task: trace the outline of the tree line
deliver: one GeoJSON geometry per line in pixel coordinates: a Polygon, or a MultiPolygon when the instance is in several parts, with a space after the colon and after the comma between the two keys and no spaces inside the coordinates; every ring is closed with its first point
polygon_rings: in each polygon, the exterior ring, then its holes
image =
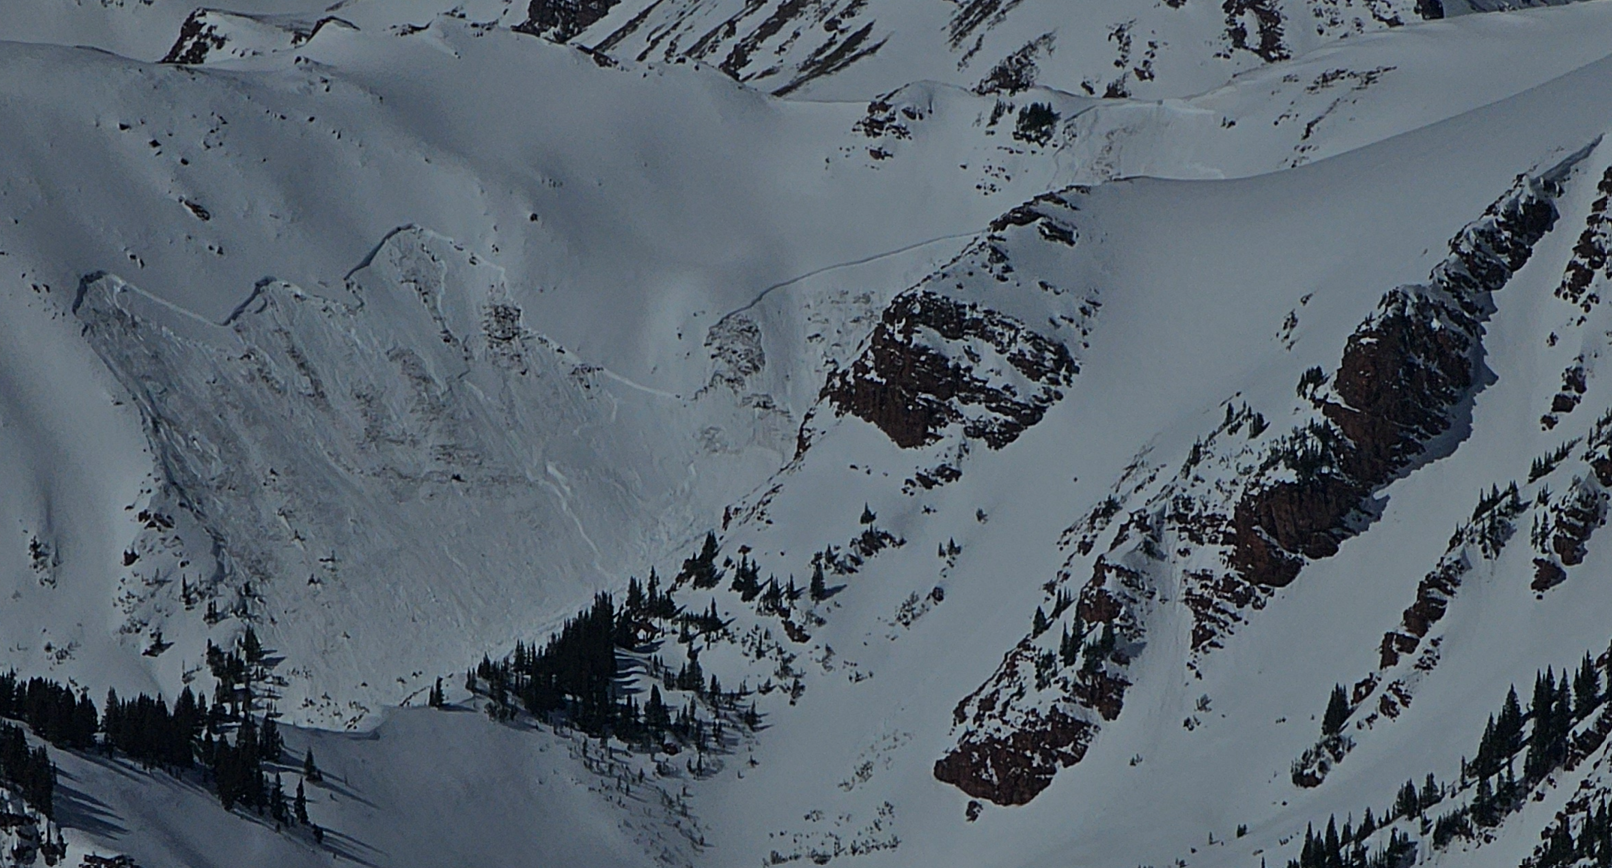
{"type": "MultiPolygon", "coordinates": [[[[1445,847],[1456,838],[1473,838],[1478,830],[1499,825],[1509,813],[1519,809],[1535,786],[1568,761],[1573,752],[1595,746],[1575,743],[1573,730],[1612,696],[1612,684],[1603,683],[1601,669],[1587,652],[1577,666],[1557,674],[1553,667],[1537,672],[1530,703],[1525,709],[1513,684],[1497,712],[1489,716],[1472,759],[1462,758],[1459,783],[1440,785],[1430,773],[1420,787],[1412,780],[1402,785],[1379,823],[1368,806],[1358,828],[1348,823],[1334,836],[1332,820],[1323,834],[1308,830],[1300,858],[1289,861],[1289,868],[1362,868],[1392,865],[1414,845],[1392,830],[1388,845],[1374,856],[1366,855],[1364,839],[1399,819],[1419,819],[1436,849],[1445,847]],[[1430,809],[1462,791],[1471,793],[1467,799],[1435,818],[1430,809]]],[[[1603,810],[1589,814],[1577,836],[1562,822],[1529,868],[1561,868],[1587,856],[1596,859],[1598,868],[1612,868],[1612,841],[1603,810]]],[[[1333,687],[1322,721],[1323,737],[1339,736],[1352,708],[1341,685],[1333,687]]]]}
{"type": "MultiPolygon", "coordinates": [[[[159,769],[177,775],[199,767],[226,810],[245,807],[287,825],[308,824],[305,791],[299,780],[295,797],[287,799],[278,774],[271,775],[270,768],[283,760],[284,742],[272,713],[253,716],[254,684],[263,677],[263,647],[250,627],[235,648],[227,651],[208,643],[207,662],[219,684],[211,704],[186,686],[171,706],[164,699],[142,693],[126,700],[110,689],[100,711],[86,693],[45,678],[20,679],[14,671],[0,674],[0,718],[22,721],[36,735],[58,748],[80,752],[100,751],[110,758],[120,754],[150,770],[159,769]]],[[[56,772],[44,746],[30,749],[21,727],[0,722],[0,779],[21,793],[25,801],[48,818],[54,815],[53,798],[56,772]]],[[[316,783],[321,779],[310,749],[304,756],[303,779],[316,783]]],[[[312,826],[316,838],[322,838],[322,829],[312,826]]]]}
{"type": "MultiPolygon", "coordinates": [[[[732,570],[729,588],[745,602],[754,602],[762,614],[784,614],[795,600],[808,595],[816,602],[830,595],[819,563],[807,588],[760,577],[759,567],[746,556],[718,565],[719,548],[714,534],[708,533],[699,551],[688,557],[666,590],[653,569],[646,583],[632,578],[620,603],[609,593],[597,593],[591,606],[570,619],[542,645],[519,642],[509,656],[498,661],[486,656],[466,676],[467,689],[488,699],[487,710],[495,719],[511,719],[519,708],[541,720],[562,721],[594,737],[611,736],[652,749],[672,741],[703,751],[722,747],[727,730],[735,724],[755,728],[761,721],[753,703],[743,708],[747,689],[728,690],[701,669],[695,639],[724,632],[730,623],[719,614],[715,599],[703,610],[688,611],[675,600],[673,589],[684,586],[704,590],[718,587],[732,570]],[[689,647],[685,662],[675,670],[648,653],[654,642],[669,637],[689,647]],[[631,665],[655,678],[646,697],[636,696],[624,688],[631,665]],[[669,702],[662,691],[693,693],[684,703],[669,702]],[[710,713],[700,715],[701,703],[710,713]]],[[[430,705],[443,705],[440,685],[430,689],[430,705]]]]}

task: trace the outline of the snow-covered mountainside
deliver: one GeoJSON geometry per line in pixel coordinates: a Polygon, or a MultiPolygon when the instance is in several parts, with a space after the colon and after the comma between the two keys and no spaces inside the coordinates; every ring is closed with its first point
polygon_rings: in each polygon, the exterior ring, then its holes
{"type": "Polygon", "coordinates": [[[0,865],[772,865],[1583,866],[1612,864],[1612,607],[1602,535],[1612,489],[1612,395],[1595,375],[1612,330],[1603,302],[1612,272],[1612,3],[1503,11],[1484,3],[868,2],[259,0],[206,9],[167,0],[20,1],[0,7],[0,277],[0,719],[0,865]]]}

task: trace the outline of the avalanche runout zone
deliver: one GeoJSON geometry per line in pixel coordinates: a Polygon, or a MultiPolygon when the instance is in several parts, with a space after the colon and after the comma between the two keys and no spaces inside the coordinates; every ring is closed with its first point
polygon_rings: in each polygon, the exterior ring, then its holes
{"type": "Polygon", "coordinates": [[[1302,422],[1284,436],[1258,439],[1265,428],[1263,415],[1227,404],[1226,421],[1192,447],[1179,472],[1150,489],[1160,470],[1133,465],[1110,498],[1064,534],[1075,550],[1048,586],[1051,619],[1009,651],[993,676],[958,704],[953,714],[956,745],[933,765],[935,778],[1000,805],[1026,804],[1048,786],[1058,769],[1079,763],[1102,722],[1118,718],[1128,686],[1127,667],[1144,646],[1150,614],[1157,604],[1156,578],[1172,569],[1180,575],[1180,598],[1192,614],[1191,657],[1209,653],[1274,591],[1293,582],[1306,562],[1329,557],[1373,521],[1372,498],[1382,487],[1457,448],[1449,437],[1481,386],[1483,326],[1494,309],[1490,295],[1503,288],[1557,221],[1556,199],[1571,168],[1591,151],[1588,147],[1544,172],[1523,175],[1480,216],[1450,239],[1450,254],[1432,269],[1428,283],[1393,288],[1347,341],[1339,368],[1329,379],[1317,368],[1300,382],[1302,422]],[[1073,591],[1075,573],[1101,537],[1111,540],[1078,593],[1073,591]],[[1146,496],[1142,505],[1117,522],[1125,503],[1146,496]]]}

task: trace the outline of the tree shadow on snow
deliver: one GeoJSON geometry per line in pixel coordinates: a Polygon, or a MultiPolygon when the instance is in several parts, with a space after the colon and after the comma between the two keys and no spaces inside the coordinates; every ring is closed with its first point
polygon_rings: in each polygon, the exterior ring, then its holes
{"type": "Polygon", "coordinates": [[[325,829],[322,847],[339,858],[372,868],[381,868],[381,864],[371,860],[384,855],[381,851],[356,839],[352,836],[335,830],[325,829]]]}
{"type": "MultiPolygon", "coordinates": [[[[334,775],[329,772],[324,772],[320,781],[316,782],[309,781],[305,784],[310,795],[317,789],[322,789],[342,799],[349,800],[375,810],[379,810],[379,805],[359,794],[344,778],[334,775]]],[[[292,788],[294,790],[294,782],[292,788]]]]}
{"type": "Polygon", "coordinates": [[[57,822],[64,827],[81,830],[104,838],[115,839],[128,834],[129,830],[120,824],[121,818],[107,805],[85,791],[72,785],[78,779],[69,772],[59,769],[54,801],[57,822]]]}

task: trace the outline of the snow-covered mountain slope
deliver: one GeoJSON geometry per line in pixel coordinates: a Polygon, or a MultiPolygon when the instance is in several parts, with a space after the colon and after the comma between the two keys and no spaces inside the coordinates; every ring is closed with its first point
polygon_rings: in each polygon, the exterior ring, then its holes
{"type": "MultiPolygon", "coordinates": [[[[436,713],[420,709],[399,713],[364,735],[320,731],[292,737],[287,745],[296,759],[311,748],[323,773],[322,782],[305,784],[309,818],[326,830],[319,844],[305,827],[288,833],[259,818],[225,813],[211,794],[166,776],[149,777],[131,766],[94,757],[60,755],[59,809],[71,865],[87,854],[128,855],[140,865],[271,865],[295,868],[344,862],[371,865],[531,864],[621,866],[687,864],[700,832],[696,820],[677,817],[678,791],[649,784],[623,792],[600,782],[609,761],[592,746],[503,727],[469,712],[436,713]]],[[[296,788],[298,762],[287,762],[280,775],[288,789],[296,788]]]]}
{"type": "MultiPolygon", "coordinates": [[[[899,366],[877,364],[889,346],[872,337],[868,368],[849,368],[899,419],[933,419],[932,399],[963,414],[929,444],[851,401],[754,515],[729,536],[768,572],[803,574],[802,554],[855,537],[863,502],[904,546],[867,559],[802,657],[834,662],[808,680],[801,713],[777,712],[772,760],[746,778],[769,777],[775,804],[763,821],[735,783],[731,829],[756,852],[773,846],[777,828],[812,839],[809,815],[869,814],[886,801],[895,807],[902,863],[958,857],[986,864],[1035,864],[1008,840],[1037,840],[1061,862],[1239,864],[1295,834],[1309,821],[1385,805],[1410,768],[1452,781],[1507,684],[1604,648],[1605,605],[1591,586],[1567,598],[1570,581],[1534,600],[1535,569],[1517,534],[1511,570],[1495,569],[1493,615],[1458,651],[1446,639],[1435,675],[1482,697],[1417,699],[1393,721],[1360,713],[1360,750],[1377,754],[1388,726],[1397,758],[1342,761],[1319,791],[1296,789],[1287,766],[1319,737],[1315,723],[1332,682],[1351,684],[1380,665],[1380,645],[1482,492],[1528,476],[1527,462],[1574,435],[1540,425],[1581,345],[1549,336],[1572,311],[1555,295],[1607,160],[1596,145],[1609,116],[1592,92],[1608,71],[1599,64],[1502,104],[1305,169],[1229,184],[1115,183],[1070,193],[936,277],[1008,301],[1052,275],[1092,287],[1100,305],[1065,397],[1006,446],[969,427],[970,408],[991,403],[923,375],[935,353],[975,372],[1007,367],[940,320],[884,320],[914,340],[899,366]],[[1421,371],[1448,363],[1370,354],[1369,346],[1422,346],[1432,338],[1400,337],[1399,301],[1372,313],[1396,286],[1459,286],[1477,276],[1474,312],[1473,343],[1450,343],[1452,390],[1421,371]],[[1091,669],[1057,659],[1063,629],[1091,643],[1113,623],[1117,655],[1091,669]],[[1385,450],[1379,466],[1284,437],[1294,429],[1385,450]],[[800,785],[826,753],[840,758],[849,787],[800,785]],[[968,796],[1024,806],[960,824],[968,796]],[[909,593],[928,600],[933,586],[944,592],[909,629],[900,616],[909,593]],[[1359,380],[1398,396],[1378,422],[1359,380]],[[909,483],[940,462],[961,476],[936,487],[909,483]],[[983,660],[961,637],[989,636],[1009,656],[983,660]],[[1319,415],[1334,419],[1341,436],[1303,427],[1319,415]],[[1450,421],[1399,419],[1396,405],[1450,421]],[[1027,639],[1038,604],[1050,627],[1027,639]],[[1329,540],[1288,542],[1289,526],[1329,540]],[[1388,440],[1362,440],[1360,431],[1405,431],[1388,440]],[[967,793],[935,791],[931,772],[967,793]],[[1460,161],[1438,160],[1458,141],[1460,161]],[[1392,200],[1393,219],[1370,219],[1392,200]],[[1259,472],[1267,454],[1286,462],[1259,472]]],[[[997,387],[999,401],[1031,393],[997,387]]],[[[1440,313],[1433,334],[1457,327],[1440,313]]],[[[1411,289],[1437,304],[1441,289],[1411,289]]]]}
{"type": "MultiPolygon", "coordinates": [[[[72,477],[47,468],[82,467],[89,487],[18,506],[17,584],[60,612],[83,600],[91,609],[53,628],[73,633],[24,644],[19,664],[142,684],[149,666],[166,685],[200,665],[210,600],[222,614],[260,597],[281,621],[306,622],[312,599],[362,575],[361,597],[402,570],[384,621],[349,611],[387,640],[363,651],[334,652],[342,628],[302,629],[270,640],[290,653],[287,703],[332,724],[412,694],[424,679],[554,620],[698,528],[790,455],[804,402],[726,380],[711,389],[712,354],[744,369],[747,331],[710,326],[775,286],[823,292],[831,329],[874,310],[999,211],[1051,178],[1050,154],[986,195],[960,174],[952,187],[916,184],[961,147],[947,139],[889,168],[859,150],[861,107],[772,104],[714,75],[643,78],[600,68],[568,49],[446,20],[416,35],[328,33],[255,72],[195,72],[50,47],[6,45],[13,82],[58,79],[71,100],[36,91],[12,106],[53,134],[9,124],[13,159],[36,170],[7,179],[5,259],[18,281],[6,301],[21,332],[51,319],[53,357],[93,348],[117,382],[51,370],[86,407],[69,410],[28,397],[42,378],[18,372],[19,454],[61,451],[19,463],[59,489],[72,477]],[[530,78],[566,77],[622,103],[548,90],[549,106],[511,114],[504,103],[442,101],[494,68],[526,68],[530,78]],[[374,498],[421,505],[413,526],[365,520],[374,498]],[[82,427],[115,441],[57,443],[41,432],[82,427]],[[340,41],[347,72],[314,61],[321,41],[340,41]],[[482,503],[445,524],[430,498],[482,503]],[[232,415],[217,416],[218,382],[238,383],[232,415]],[[550,430],[557,448],[534,451],[523,432],[550,430]],[[87,344],[56,319],[75,305],[87,344]],[[308,487],[335,472],[349,481],[333,488],[308,487]],[[671,125],[660,132],[636,128],[652,115],[671,125]],[[425,643],[407,625],[436,622],[425,643]],[[632,301],[648,289],[661,300],[651,308],[632,301]],[[662,111],[665,98],[686,101],[687,111],[662,111]],[[326,663],[354,653],[341,675],[326,663]]],[[[829,347],[814,363],[801,351],[771,362],[768,388],[812,394],[829,347]]],[[[19,367],[37,365],[28,344],[18,344],[19,367]]]]}
{"type": "Polygon", "coordinates": [[[1205,5],[1171,2],[1146,8],[1126,3],[1088,5],[1075,10],[1061,4],[992,0],[931,4],[886,0],[843,2],[672,2],[596,0],[580,3],[532,0],[520,29],[632,61],[701,62],[777,95],[800,93],[822,97],[885,89],[920,77],[1008,93],[1034,83],[1095,95],[1182,95],[1208,86],[1238,70],[1295,56],[1323,42],[1443,15],[1440,4],[1229,2],[1205,5]]]}
{"type": "MultiPolygon", "coordinates": [[[[1599,381],[1612,129],[1608,3],[1455,18],[1356,36],[1287,62],[1159,53],[1159,103],[976,82],[916,19],[945,9],[856,11],[903,21],[885,48],[794,95],[855,95],[845,103],[770,99],[825,42],[794,41],[776,71],[609,61],[510,28],[556,35],[544,9],[363,3],[196,12],[156,3],[36,18],[38,42],[161,45],[138,60],[60,45],[0,43],[8,172],[0,186],[0,417],[6,664],[93,690],[215,693],[207,643],[233,649],[249,625],[268,647],[257,705],[291,725],[290,759],[312,744],[330,782],[309,799],[324,840],[218,807],[206,773],[142,773],[132,762],[52,750],[62,773],[57,817],[73,852],[126,852],[144,864],[476,864],[1145,864],[1242,865],[1299,858],[1305,828],[1374,812],[1371,852],[1408,835],[1422,863],[1522,864],[1551,824],[1580,833],[1604,791],[1606,703],[1571,709],[1561,756],[1530,767],[1499,809],[1468,772],[1487,718],[1538,669],[1612,668],[1598,539],[1612,463],[1599,381]],[[649,738],[597,724],[597,709],[516,708],[488,668],[444,711],[413,710],[436,680],[546,637],[600,590],[616,592],[654,568],[686,615],[625,619],[608,696],[679,715],[649,738]],[[1444,785],[1423,821],[1391,810],[1399,787],[1430,773],[1444,785]],[[1333,684],[1348,698],[1341,733],[1320,728],[1333,684]],[[710,528],[717,557],[691,557],[710,528]]],[[[1036,16],[1108,40],[1055,7],[985,10],[977,66],[1036,16]]],[[[695,32],[703,8],[598,46],[622,3],[570,39],[613,56],[633,39],[695,32]]],[[[1229,12],[1186,5],[1128,12],[1196,22],[1170,39],[1222,44],[1229,12]]],[[[1064,90],[1103,56],[1068,39],[1035,61],[1064,90]]],[[[778,47],[735,24],[706,48],[778,47]]]]}
{"type": "MultiPolygon", "coordinates": [[[[84,467],[94,493],[42,498],[18,511],[18,577],[36,576],[38,564],[77,573],[72,605],[47,582],[21,583],[44,606],[89,609],[54,624],[19,663],[135,684],[168,683],[198,666],[207,635],[226,642],[235,628],[204,623],[209,601],[224,614],[261,596],[272,620],[367,620],[330,595],[329,574],[375,582],[408,564],[374,643],[331,655],[340,630],[269,636],[290,655],[286,710],[337,723],[414,693],[425,678],[552,621],[701,527],[793,453],[798,426],[831,368],[846,366],[888,299],[955,251],[980,226],[1043,189],[1141,171],[1185,177],[1263,172],[1292,159],[1288,126],[1264,138],[1243,134],[1264,124],[1212,125],[1223,146],[1202,132],[1203,108],[1159,109],[1030,91],[1006,103],[932,85],[867,106],[770,103],[707,73],[641,76],[601,68],[568,50],[444,17],[422,32],[324,30],[291,53],[236,58],[235,69],[177,70],[51,47],[8,45],[13,81],[53,81],[74,99],[19,86],[15,111],[58,133],[37,137],[12,124],[11,154],[34,171],[10,180],[5,198],[14,217],[3,248],[25,290],[9,297],[20,318],[63,315],[84,282],[81,322],[124,316],[149,328],[91,327],[86,333],[120,385],[96,381],[151,419],[212,419],[215,377],[244,384],[231,422],[210,423],[205,448],[188,422],[155,431],[152,458],[127,410],[50,408],[37,430],[94,428],[122,445],[53,445],[72,456],[18,465],[84,467]],[[522,353],[550,358],[549,376],[533,391],[481,384],[404,412],[416,379],[388,352],[429,347],[428,382],[461,375],[464,355],[515,383],[537,382],[522,353]],[[362,295],[435,291],[408,274],[407,258],[437,259],[444,293],[486,292],[443,325],[423,306],[406,327],[362,295]],[[591,407],[545,457],[502,441],[509,405],[591,407]],[[409,531],[354,519],[414,490],[399,478],[446,486],[433,495],[485,502],[446,525],[424,504],[409,531]],[[540,101],[518,114],[500,110],[507,101],[444,101],[465,80],[540,101]],[[665,131],[631,131],[621,150],[591,144],[644,118],[660,118],[665,131]],[[334,466],[368,495],[284,482],[326,477],[334,466]],[[1068,122],[1023,126],[1018,119],[1041,98],[1068,122]],[[331,328],[332,318],[372,323],[374,346],[331,328]],[[407,653],[398,624],[441,623],[407,653]],[[560,76],[577,84],[533,93],[513,81],[560,76]],[[506,604],[516,587],[540,582],[529,607],[506,604]],[[511,362],[492,349],[502,341],[527,344],[511,362]],[[504,85],[489,85],[491,70],[525,70],[504,85]],[[471,424],[422,422],[406,414],[445,415],[471,424]],[[600,444],[593,431],[621,432],[617,447],[600,444]],[[475,519],[494,504],[504,520],[475,519]],[[656,306],[629,303],[649,291],[656,306]]],[[[1492,15],[1439,26],[1420,71],[1500,44],[1509,29],[1554,42],[1594,31],[1602,7],[1587,3],[1498,28],[1492,15]]],[[[1364,121],[1338,124],[1339,148],[1440,118],[1452,107],[1407,111],[1401,90],[1364,121]]],[[[1351,54],[1296,63],[1295,69],[1380,67],[1381,40],[1366,40],[1351,54]]],[[[1236,93],[1265,87],[1263,74],[1203,98],[1265,106],[1236,93]]],[[[1566,50],[1526,71],[1537,78],[1572,63],[1566,50]]],[[[1281,87],[1316,103],[1306,70],[1281,87]]],[[[1528,82],[1521,73],[1492,87],[1496,98],[1528,82]]],[[[17,448],[36,453],[47,438],[32,432],[17,448]]]]}
{"type": "Polygon", "coordinates": [[[1012,93],[1037,85],[1096,96],[1181,97],[1209,88],[1233,73],[1300,56],[1326,44],[1446,16],[1551,3],[1336,1],[1303,3],[1239,0],[1205,4],[1174,0],[1146,7],[1124,2],[1080,5],[1014,0],[966,0],[945,4],[889,0],[738,2],[731,0],[531,0],[516,29],[582,47],[625,63],[694,63],[713,66],[739,81],[776,94],[836,99],[889,89],[919,79],[945,82],[983,93],[1012,93]]]}

